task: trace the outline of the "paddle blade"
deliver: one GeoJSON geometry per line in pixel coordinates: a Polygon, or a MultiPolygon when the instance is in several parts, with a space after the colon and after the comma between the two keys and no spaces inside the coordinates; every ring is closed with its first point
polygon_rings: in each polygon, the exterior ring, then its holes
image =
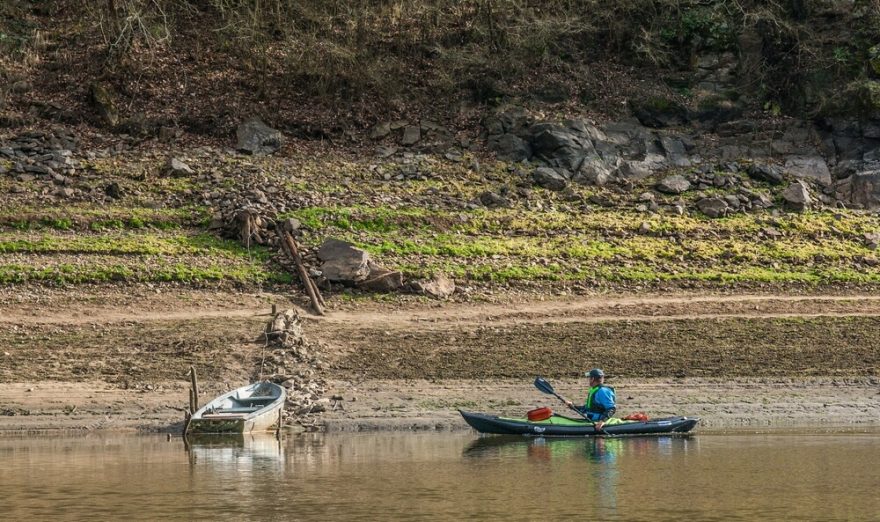
{"type": "Polygon", "coordinates": [[[536,377],[534,384],[537,389],[544,393],[549,394],[556,394],[551,384],[544,379],[540,377],[536,377]]]}

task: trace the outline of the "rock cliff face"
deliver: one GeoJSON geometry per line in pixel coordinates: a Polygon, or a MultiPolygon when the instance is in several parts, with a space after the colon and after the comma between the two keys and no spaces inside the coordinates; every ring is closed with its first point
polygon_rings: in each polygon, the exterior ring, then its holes
{"type": "Polygon", "coordinates": [[[658,191],[669,194],[680,194],[694,188],[720,187],[715,177],[708,179],[704,175],[717,172],[744,172],[757,181],[780,185],[787,179],[802,182],[797,186],[822,194],[823,203],[874,210],[880,207],[880,141],[877,137],[878,120],[827,119],[816,122],[799,120],[765,121],[738,119],[710,125],[701,124],[698,116],[671,105],[664,111],[655,106],[649,119],[643,106],[634,108],[637,118],[598,125],[586,120],[568,120],[560,122],[539,121],[521,107],[502,110],[484,119],[488,146],[502,159],[534,165],[534,184],[553,190],[562,190],[570,183],[599,186],[610,184],[624,186],[658,173],[674,171],[679,174],[666,177],[657,186],[658,191]],[[648,128],[643,122],[655,123],[660,121],[677,123],[676,127],[648,128]]]}

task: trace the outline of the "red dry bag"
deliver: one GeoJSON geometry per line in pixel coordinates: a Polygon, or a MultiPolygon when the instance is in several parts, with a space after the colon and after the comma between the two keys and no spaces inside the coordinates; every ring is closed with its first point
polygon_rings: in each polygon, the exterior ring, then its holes
{"type": "Polygon", "coordinates": [[[529,421],[540,421],[545,420],[551,417],[553,413],[552,409],[548,407],[543,407],[528,411],[527,416],[529,421]]]}

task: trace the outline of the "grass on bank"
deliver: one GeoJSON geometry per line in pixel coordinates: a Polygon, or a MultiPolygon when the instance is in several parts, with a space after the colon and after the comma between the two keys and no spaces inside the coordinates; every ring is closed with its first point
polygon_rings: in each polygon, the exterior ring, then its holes
{"type": "Polygon", "coordinates": [[[90,260],[89,264],[69,263],[61,263],[46,267],[21,264],[0,264],[0,284],[21,284],[31,282],[59,284],[74,284],[120,282],[183,283],[191,284],[211,282],[227,282],[245,284],[280,283],[289,283],[293,280],[289,274],[270,271],[261,266],[247,264],[211,263],[204,266],[194,266],[187,262],[161,261],[154,263],[136,263],[128,264],[109,262],[105,260],[90,260]]]}
{"type": "Polygon", "coordinates": [[[592,212],[534,211],[522,209],[482,209],[467,211],[428,210],[423,208],[409,207],[396,208],[355,205],[357,206],[311,207],[282,214],[282,217],[296,217],[310,228],[348,231],[383,232],[408,231],[415,229],[435,231],[439,228],[458,233],[477,235],[489,234],[524,235],[581,232],[598,232],[614,234],[638,233],[643,224],[647,224],[654,235],[686,234],[723,236],[727,235],[754,234],[770,228],[786,234],[809,236],[858,236],[879,231],[880,220],[877,216],[847,212],[815,212],[800,214],[785,214],[775,218],[766,213],[737,214],[721,219],[710,219],[696,214],[679,216],[662,214],[648,214],[624,210],[599,210],[592,212]]]}
{"type": "Polygon", "coordinates": [[[114,206],[99,207],[82,204],[55,207],[35,206],[10,206],[0,210],[0,229],[10,229],[22,231],[47,229],[58,230],[90,230],[97,231],[111,229],[134,229],[153,228],[163,230],[168,230],[207,224],[209,216],[205,207],[191,206],[176,208],[155,208],[114,206]]]}
{"type": "Polygon", "coordinates": [[[314,207],[290,213],[316,232],[313,236],[315,243],[326,236],[347,239],[371,252],[382,262],[417,277],[442,272],[459,278],[497,282],[547,280],[602,282],[660,282],[777,283],[792,282],[807,283],[880,282],[880,259],[865,245],[864,234],[880,231],[880,217],[868,214],[819,212],[772,217],[768,214],[738,214],[724,219],[640,213],[621,209],[587,213],[541,212],[513,209],[462,211],[431,211],[421,208],[392,208],[357,206],[329,208],[314,207]]]}
{"type": "Polygon", "coordinates": [[[10,233],[0,233],[0,254],[23,253],[56,254],[146,255],[161,256],[192,255],[234,259],[241,258],[250,258],[260,262],[268,260],[270,254],[265,248],[255,248],[247,249],[237,242],[218,238],[206,233],[161,233],[121,231],[115,231],[107,233],[82,235],[51,233],[33,234],[29,237],[22,238],[10,233]]]}
{"type": "Polygon", "coordinates": [[[213,281],[251,284],[291,282],[291,276],[270,263],[271,251],[257,245],[247,250],[237,242],[220,239],[208,234],[182,231],[176,232],[114,231],[109,233],[79,235],[71,233],[50,232],[21,234],[7,232],[0,234],[0,284],[16,284],[30,282],[69,284],[112,282],[163,282],[196,283],[213,281]]]}

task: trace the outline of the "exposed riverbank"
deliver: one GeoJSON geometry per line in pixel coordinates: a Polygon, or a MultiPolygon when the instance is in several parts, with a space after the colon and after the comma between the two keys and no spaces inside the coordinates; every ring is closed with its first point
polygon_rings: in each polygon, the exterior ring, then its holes
{"type": "Polygon", "coordinates": [[[880,45],[880,7],[874,2],[750,2],[646,0],[573,2],[550,10],[538,3],[467,1],[365,3],[341,9],[338,3],[117,1],[105,2],[0,2],[0,433],[37,429],[179,431],[191,365],[202,379],[202,400],[256,379],[269,379],[290,389],[286,420],[291,430],[464,429],[457,408],[518,414],[551,402],[530,386],[542,374],[573,399],[583,395],[582,370],[601,365],[619,391],[621,411],[697,415],[711,427],[880,424],[880,45]],[[312,281],[326,296],[327,316],[311,316],[299,287],[312,281]],[[279,322],[279,336],[265,330],[272,308],[300,310],[279,322]]]}
{"type": "MultiPolygon", "coordinates": [[[[880,418],[880,394],[876,378],[739,379],[615,379],[613,383],[619,394],[621,412],[647,411],[653,417],[676,414],[700,417],[703,429],[756,428],[827,428],[836,429],[878,425],[880,418]]],[[[535,390],[527,379],[503,380],[385,381],[363,381],[354,386],[349,381],[331,381],[331,389],[344,393],[339,409],[324,414],[314,420],[315,427],[327,432],[457,430],[469,429],[455,410],[460,409],[519,415],[534,407],[547,405],[562,413],[565,408],[535,390]]],[[[153,390],[125,390],[100,382],[74,383],[0,383],[0,394],[5,409],[14,409],[19,414],[0,416],[0,435],[34,431],[90,431],[94,430],[175,432],[181,428],[182,409],[188,399],[184,383],[166,383],[153,390]]],[[[559,380],[554,383],[558,390],[571,397],[581,395],[585,383],[571,380],[559,380]]],[[[298,424],[288,428],[300,432],[298,424]]]]}
{"type": "MultiPolygon", "coordinates": [[[[441,303],[403,298],[390,302],[333,299],[326,318],[303,317],[305,335],[323,345],[326,412],[290,421],[290,429],[362,430],[465,429],[456,409],[522,414],[536,405],[559,406],[530,386],[536,373],[552,379],[559,392],[577,399],[586,382],[574,378],[579,370],[600,364],[609,372],[623,412],[645,411],[650,415],[682,414],[702,417],[705,428],[875,425],[880,419],[880,387],[878,381],[880,299],[871,295],[678,295],[633,294],[624,296],[586,295],[538,299],[536,295],[485,296],[477,302],[441,303]]],[[[203,379],[203,399],[247,382],[263,356],[256,338],[267,320],[270,304],[291,305],[283,295],[187,291],[161,292],[147,287],[121,292],[109,286],[65,292],[43,288],[6,290],[0,310],[0,340],[3,348],[0,381],[0,433],[28,430],[117,430],[170,431],[179,430],[187,395],[186,368],[195,363],[203,379]]]]}

